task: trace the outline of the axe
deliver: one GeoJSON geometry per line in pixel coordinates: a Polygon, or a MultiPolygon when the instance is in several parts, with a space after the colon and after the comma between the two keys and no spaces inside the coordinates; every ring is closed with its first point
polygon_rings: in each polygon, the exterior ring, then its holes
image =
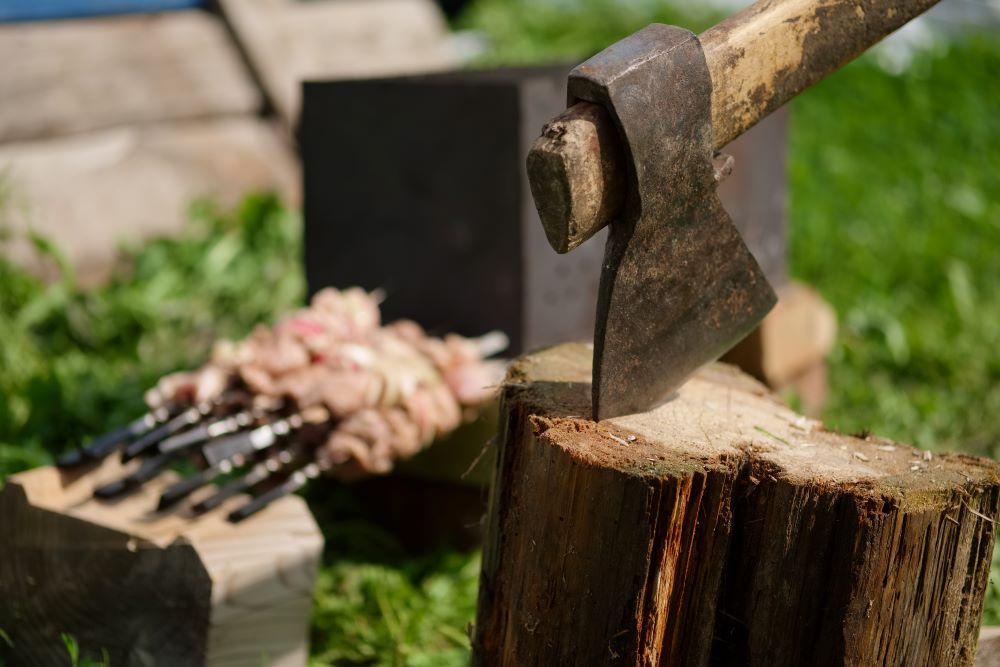
{"type": "Polygon", "coordinates": [[[680,28],[655,23],[614,44],[574,69],[568,77],[568,110],[548,123],[526,158],[529,183],[548,241],[558,253],[568,252],[610,223],[601,275],[594,340],[593,417],[600,419],[647,410],[663,402],[697,367],[720,356],[750,332],[777,301],[774,293],[718,199],[715,186],[733,167],[731,158],[716,152],[780,106],[928,8],[938,0],[762,0],[697,36],[680,28]]]}

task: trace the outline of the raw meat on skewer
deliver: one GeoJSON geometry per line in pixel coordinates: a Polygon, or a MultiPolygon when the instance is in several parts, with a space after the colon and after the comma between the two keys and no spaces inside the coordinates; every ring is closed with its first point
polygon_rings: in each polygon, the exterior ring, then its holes
{"type": "Polygon", "coordinates": [[[126,456],[153,453],[134,474],[100,489],[105,498],[133,488],[168,467],[173,457],[201,449],[206,465],[200,472],[170,487],[160,506],[169,506],[228,470],[247,466],[244,484],[231,482],[216,501],[195,504],[203,512],[239,491],[265,486],[258,500],[230,515],[233,520],[247,517],[275,497],[294,490],[322,471],[343,480],[389,472],[397,460],[409,457],[474,416],[492,397],[505,369],[503,361],[486,359],[506,348],[507,337],[497,331],[475,339],[452,334],[436,339],[416,323],[405,319],[382,326],[379,310],[381,295],[354,288],[342,291],[326,288],[315,295],[309,307],[285,317],[272,328],[259,326],[242,342],[220,341],[214,345],[209,361],[199,369],[164,376],[145,396],[151,411],[158,411],[157,426],[136,434],[139,438],[123,445],[126,456]]]}

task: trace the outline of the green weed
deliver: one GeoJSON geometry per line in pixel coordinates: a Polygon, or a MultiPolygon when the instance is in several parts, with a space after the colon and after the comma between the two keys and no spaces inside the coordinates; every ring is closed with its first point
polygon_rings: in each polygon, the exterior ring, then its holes
{"type": "Polygon", "coordinates": [[[101,649],[101,659],[96,659],[86,656],[81,657],[79,644],[74,636],[66,633],[62,633],[61,638],[70,659],[70,667],[111,667],[110,659],[106,649],[101,649]]]}
{"type": "Polygon", "coordinates": [[[193,206],[190,231],[178,238],[155,240],[141,247],[123,248],[122,267],[107,285],[89,291],[78,288],[56,245],[37,236],[32,239],[37,251],[60,267],[60,280],[48,286],[0,257],[0,430],[0,478],[15,471],[47,463],[52,456],[142,412],[142,394],[161,374],[202,363],[214,338],[244,336],[257,322],[267,322],[302,301],[304,289],[300,260],[300,227],[297,219],[272,196],[256,195],[248,197],[236,211],[223,213],[205,202],[193,206]]]}

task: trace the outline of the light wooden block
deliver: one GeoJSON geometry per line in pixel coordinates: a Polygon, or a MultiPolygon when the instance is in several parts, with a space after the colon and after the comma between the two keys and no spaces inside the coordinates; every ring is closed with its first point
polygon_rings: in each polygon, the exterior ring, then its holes
{"type": "Polygon", "coordinates": [[[792,282],[778,288],[778,303],[755,330],[721,359],[734,364],[775,390],[794,389],[800,394],[807,414],[819,414],[826,399],[825,359],[835,345],[837,329],[836,314],[815,290],[805,284],[792,282]]]}
{"type": "Polygon", "coordinates": [[[0,98],[0,141],[35,139],[121,125],[158,121],[253,113],[261,106],[262,99],[219,19],[201,11],[186,11],[152,15],[66,21],[0,24],[0,98]]]}
{"type": "Polygon", "coordinates": [[[270,101],[291,127],[297,124],[301,98],[300,83],[309,79],[352,78],[417,73],[445,69],[458,64],[449,42],[447,26],[439,8],[432,0],[331,0],[304,2],[296,0],[220,0],[220,6],[263,85],[270,101]]]}
{"type": "MultiPolygon", "coordinates": [[[[12,476],[0,492],[0,623],[14,646],[0,642],[0,659],[8,664],[45,665],[65,664],[66,654],[59,636],[65,632],[75,637],[84,653],[97,657],[106,648],[114,665],[172,665],[226,667],[267,664],[273,667],[297,667],[307,663],[313,586],[324,540],[302,498],[287,496],[239,525],[226,522],[226,514],[247,498],[234,499],[209,514],[192,519],[186,505],[166,513],[153,512],[159,494],[176,476],[165,474],[131,496],[111,503],[92,499],[93,488],[122,474],[119,463],[107,460],[99,469],[82,476],[47,467],[12,476]]],[[[211,492],[205,488],[193,501],[211,492]]]]}
{"type": "Polygon", "coordinates": [[[256,190],[277,191],[293,207],[298,195],[298,167],[280,132],[264,121],[250,117],[231,118],[119,128],[75,135],[56,140],[24,142],[0,146],[0,174],[6,205],[0,213],[0,221],[16,236],[3,250],[17,263],[45,276],[51,264],[40,259],[23,235],[29,228],[53,240],[66,255],[83,285],[97,283],[111,273],[120,243],[137,243],[149,238],[179,233],[187,224],[190,202],[200,197],[210,197],[223,206],[233,206],[248,192],[256,190]]]}

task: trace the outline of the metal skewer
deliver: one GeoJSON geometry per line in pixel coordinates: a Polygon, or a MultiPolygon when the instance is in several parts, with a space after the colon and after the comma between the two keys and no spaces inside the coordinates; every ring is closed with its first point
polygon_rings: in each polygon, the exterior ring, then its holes
{"type": "Polygon", "coordinates": [[[246,492],[267,479],[284,465],[290,462],[292,458],[291,452],[281,451],[276,456],[254,466],[249,472],[241,477],[231,480],[221,487],[217,492],[193,505],[192,510],[199,514],[212,510],[234,496],[246,492]]]}
{"type": "MultiPolygon", "coordinates": [[[[178,482],[165,490],[161,495],[157,507],[157,511],[162,511],[186,497],[198,489],[210,483],[220,475],[229,473],[235,468],[245,465],[246,457],[244,453],[237,453],[231,458],[222,460],[178,482]]],[[[248,488],[259,481],[253,474],[257,467],[263,466],[267,469],[276,470],[283,464],[291,460],[291,454],[287,451],[282,451],[264,463],[260,464],[243,477],[234,481],[242,481],[250,477],[248,488]],[[266,468],[265,463],[270,464],[270,468],[266,468]]],[[[219,503],[213,503],[212,508],[219,503]]]]}
{"type": "Polygon", "coordinates": [[[94,496],[103,499],[108,499],[116,497],[137,488],[157,475],[175,458],[172,454],[159,454],[155,456],[145,459],[137,470],[124,477],[94,489],[94,496]]]}
{"type": "Polygon", "coordinates": [[[321,469],[317,463],[313,462],[296,471],[285,481],[233,511],[228,516],[229,521],[237,523],[260,511],[276,500],[299,490],[310,480],[319,476],[321,469]]]}
{"type": "Polygon", "coordinates": [[[208,424],[202,425],[190,430],[167,438],[160,442],[158,451],[165,453],[177,451],[196,444],[238,431],[252,424],[254,420],[253,412],[244,411],[208,424]]]}
{"type": "Polygon", "coordinates": [[[279,419],[271,423],[249,431],[226,437],[208,445],[204,449],[204,455],[211,467],[224,460],[230,460],[239,455],[246,456],[269,447],[276,442],[278,438],[286,435],[301,427],[305,422],[302,416],[298,414],[294,414],[286,418],[279,419]]]}
{"type": "Polygon", "coordinates": [[[147,413],[127,424],[94,439],[84,446],[70,451],[57,458],[56,465],[65,468],[103,459],[123,443],[132,438],[143,435],[158,424],[164,422],[170,417],[170,412],[164,407],[160,407],[147,413]]]}
{"type": "MultiPolygon", "coordinates": [[[[159,499],[157,510],[162,511],[213,480],[217,476],[231,471],[235,465],[241,465],[245,457],[269,447],[281,437],[302,426],[304,422],[302,416],[296,414],[246,432],[223,438],[206,446],[204,452],[208,467],[166,489],[159,499]]],[[[175,447],[169,451],[161,451],[157,458],[164,456],[171,456],[179,449],[175,447]]]]}
{"type": "Polygon", "coordinates": [[[212,401],[206,401],[185,410],[165,423],[148,432],[127,446],[122,455],[122,462],[126,462],[153,447],[169,436],[189,426],[195,425],[211,412],[216,402],[212,401]]]}
{"type": "Polygon", "coordinates": [[[233,468],[233,464],[228,461],[222,461],[218,465],[203,469],[191,476],[183,479],[166,489],[160,496],[157,507],[157,511],[162,511],[170,507],[200,488],[208,484],[218,476],[230,472],[233,468]]]}

